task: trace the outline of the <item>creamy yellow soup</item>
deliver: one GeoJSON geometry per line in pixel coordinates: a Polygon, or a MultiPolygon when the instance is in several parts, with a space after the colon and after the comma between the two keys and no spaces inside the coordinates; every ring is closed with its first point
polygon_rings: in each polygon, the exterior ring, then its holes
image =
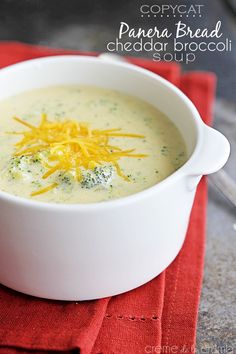
{"type": "Polygon", "coordinates": [[[177,128],[163,113],[149,104],[141,100],[116,91],[88,86],[57,86],[35,90],[17,95],[0,102],[0,189],[11,194],[39,201],[51,203],[91,203],[105,201],[130,195],[143,190],[156,184],[164,179],[183,165],[187,158],[185,142],[177,128]],[[54,138],[50,139],[50,130],[49,125],[57,128],[54,138]],[[44,129],[48,130],[43,142],[36,136],[43,135],[44,129]],[[30,141],[29,134],[34,135],[34,142],[30,141]],[[64,135],[60,137],[62,128],[64,135]],[[70,155],[63,156],[69,151],[70,155]],[[18,121],[12,117],[19,117],[18,121]],[[67,135],[67,126],[70,131],[67,135]],[[18,143],[25,139],[21,145],[18,143]]]}

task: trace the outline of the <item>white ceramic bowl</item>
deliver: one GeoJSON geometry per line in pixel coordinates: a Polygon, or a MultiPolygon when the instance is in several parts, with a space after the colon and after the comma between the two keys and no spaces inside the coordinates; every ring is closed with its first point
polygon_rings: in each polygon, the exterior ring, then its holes
{"type": "Polygon", "coordinates": [[[190,157],[183,167],[157,185],[131,196],[105,202],[83,205],[61,205],[42,203],[0,192],[0,283],[24,293],[45,298],[65,300],[85,300],[106,297],[130,290],[152,279],[165,269],[177,255],[183,243],[188,225],[189,217],[197,185],[202,175],[218,171],[228,159],[230,149],[228,141],[222,134],[203,123],[196,108],[184,94],[164,79],[148,71],[126,63],[104,60],[99,58],[72,56],[58,56],[24,62],[4,69],[0,71],[0,100],[24,91],[52,85],[67,84],[86,84],[119,90],[147,101],[161,110],[175,123],[182,133],[187,145],[190,157]]]}

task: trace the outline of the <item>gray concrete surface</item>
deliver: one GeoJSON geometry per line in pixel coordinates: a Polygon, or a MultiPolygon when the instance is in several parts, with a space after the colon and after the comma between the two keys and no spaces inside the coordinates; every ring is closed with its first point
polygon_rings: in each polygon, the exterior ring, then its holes
{"type": "MultiPolygon", "coordinates": [[[[236,210],[215,188],[209,181],[209,191],[207,240],[204,277],[198,324],[197,341],[197,353],[236,353],[236,268],[236,210]]],[[[236,105],[223,100],[218,100],[215,107],[215,127],[227,136],[231,143],[231,157],[224,169],[236,180],[236,105]]]]}
{"type": "MultiPolygon", "coordinates": [[[[90,51],[105,51],[107,42],[116,36],[118,26],[120,21],[127,21],[136,26],[152,26],[156,24],[155,19],[141,20],[137,11],[140,1],[126,1],[122,0],[114,2],[106,0],[94,1],[72,0],[68,1],[62,0],[55,6],[55,2],[40,0],[35,1],[1,0],[0,5],[0,40],[20,40],[25,42],[90,51]]],[[[207,243],[205,263],[205,271],[197,334],[197,353],[236,353],[236,230],[236,209],[225,200],[214,187],[210,185],[209,190],[208,220],[207,243]]],[[[225,168],[236,181],[236,106],[235,102],[236,84],[236,20],[228,13],[223,0],[203,0],[199,2],[206,5],[206,14],[198,23],[204,25],[212,24],[217,19],[222,19],[224,32],[231,37],[233,44],[233,52],[226,54],[216,54],[200,55],[197,61],[193,64],[183,66],[183,70],[210,70],[216,72],[218,79],[217,102],[215,108],[215,126],[229,138],[232,148],[231,158],[225,168]]],[[[155,0],[146,3],[177,3],[173,0],[167,1],[155,0]]],[[[200,3],[194,0],[190,3],[200,3]]],[[[167,23],[171,26],[170,19],[167,23]]],[[[145,57],[145,52],[140,54],[145,57]]]]}

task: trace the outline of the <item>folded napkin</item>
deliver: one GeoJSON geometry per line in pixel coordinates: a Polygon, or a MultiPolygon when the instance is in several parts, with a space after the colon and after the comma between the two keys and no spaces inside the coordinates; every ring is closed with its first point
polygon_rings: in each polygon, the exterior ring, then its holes
{"type": "MultiPolygon", "coordinates": [[[[114,354],[169,353],[190,353],[194,351],[195,345],[197,315],[201,288],[203,269],[207,191],[206,181],[204,177],[199,184],[190,220],[190,224],[185,242],[180,253],[168,268],[160,275],[148,283],[136,289],[121,295],[99,300],[78,302],[71,302],[44,300],[21,294],[1,286],[0,291],[1,306],[0,311],[0,354],[25,353],[51,353],[114,354]]],[[[172,63],[158,63],[148,60],[133,58],[129,58],[130,62],[150,70],[164,77],[182,89],[196,105],[204,121],[211,124],[211,112],[215,89],[215,77],[212,73],[190,72],[182,76],[179,65],[172,63]]],[[[93,53],[82,53],[32,46],[14,42],[1,42],[0,47],[0,67],[33,58],[61,54],[83,54],[96,55],[93,53]]]]}

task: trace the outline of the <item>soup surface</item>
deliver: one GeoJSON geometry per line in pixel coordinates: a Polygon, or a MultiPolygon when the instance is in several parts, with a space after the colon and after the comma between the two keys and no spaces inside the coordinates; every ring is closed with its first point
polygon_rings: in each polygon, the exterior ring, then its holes
{"type": "Polygon", "coordinates": [[[161,181],[183,165],[187,158],[185,143],[180,133],[173,123],[161,112],[142,100],[111,90],[87,86],[57,86],[35,90],[17,95],[0,102],[0,169],[1,173],[0,182],[0,189],[15,195],[40,201],[52,203],[89,203],[98,202],[130,195],[152,186],[161,181]]]}

